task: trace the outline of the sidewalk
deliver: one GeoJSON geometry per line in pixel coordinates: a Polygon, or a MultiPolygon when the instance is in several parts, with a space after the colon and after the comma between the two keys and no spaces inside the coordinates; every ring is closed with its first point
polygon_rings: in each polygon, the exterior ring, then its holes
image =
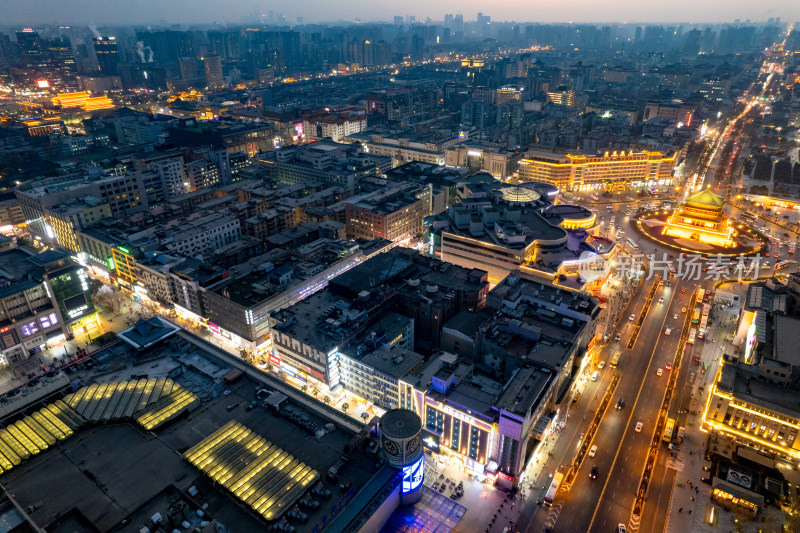
{"type": "MultiPolygon", "coordinates": [[[[701,364],[688,363],[697,375],[690,377],[691,390],[694,397],[685,423],[686,431],[684,440],[676,457],[667,457],[667,467],[677,470],[664,533],[714,533],[739,531],[756,532],[765,525],[759,520],[742,524],[733,523],[737,516],[711,500],[711,485],[700,481],[704,477],[710,477],[711,473],[704,471],[704,467],[710,467],[711,463],[705,460],[707,438],[708,434],[700,431],[704,407],[712,380],[716,375],[720,359],[729,343],[725,340],[726,336],[734,334],[739,312],[745,292],[740,290],[725,291],[740,295],[740,301],[727,307],[722,299],[716,298],[712,313],[714,319],[702,348],[701,364]],[[700,370],[706,363],[709,368],[703,375],[700,370]]],[[[762,512],[780,512],[770,508],[762,512]]]]}
{"type": "MultiPolygon", "coordinates": [[[[716,374],[719,360],[727,343],[713,341],[733,332],[741,303],[724,309],[720,304],[714,304],[714,319],[702,348],[701,364],[696,365],[692,362],[684,362],[690,364],[693,372],[698,373],[706,363],[709,367],[705,374],[695,375],[690,391],[698,397],[691,407],[685,423],[686,431],[684,440],[676,457],[667,457],[667,468],[674,468],[677,472],[664,533],[713,532],[720,530],[706,522],[712,505],[710,498],[711,486],[700,481],[702,477],[710,475],[702,469],[710,464],[705,458],[707,434],[700,431],[701,420],[710,382],[716,374]]],[[[727,523],[719,516],[720,521],[723,526],[727,523]]],[[[721,506],[714,506],[723,512],[721,506]]]]}

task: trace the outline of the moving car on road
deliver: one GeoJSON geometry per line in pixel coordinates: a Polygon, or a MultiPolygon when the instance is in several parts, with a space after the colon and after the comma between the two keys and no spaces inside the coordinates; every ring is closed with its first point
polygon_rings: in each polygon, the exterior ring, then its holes
{"type": "Polygon", "coordinates": [[[635,427],[635,432],[640,433],[643,427],[643,423],[638,421],[635,427]]]}
{"type": "Polygon", "coordinates": [[[593,445],[590,449],[588,453],[589,457],[595,457],[595,456],[597,452],[597,445],[593,445]]]}

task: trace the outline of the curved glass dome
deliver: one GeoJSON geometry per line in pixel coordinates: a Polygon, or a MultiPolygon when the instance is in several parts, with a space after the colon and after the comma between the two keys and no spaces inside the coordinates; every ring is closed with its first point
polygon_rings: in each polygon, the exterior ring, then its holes
{"type": "Polygon", "coordinates": [[[510,203],[531,203],[536,202],[541,198],[541,194],[535,190],[527,188],[517,187],[505,187],[499,190],[501,200],[510,203]]]}

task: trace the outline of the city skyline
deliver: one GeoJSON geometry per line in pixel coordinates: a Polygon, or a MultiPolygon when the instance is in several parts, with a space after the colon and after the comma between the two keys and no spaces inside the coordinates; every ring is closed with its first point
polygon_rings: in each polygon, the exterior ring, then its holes
{"type": "Polygon", "coordinates": [[[374,533],[434,527],[438,533],[680,533],[734,527],[740,533],[800,530],[800,165],[800,2],[661,4],[526,1],[409,3],[195,1],[0,0],[0,319],[0,521],[16,533],[92,531],[248,531],[374,533]]]}
{"type": "Polygon", "coordinates": [[[241,23],[263,17],[270,12],[283,13],[288,24],[298,23],[298,18],[304,23],[332,23],[346,21],[383,22],[392,21],[395,16],[414,17],[418,23],[429,17],[435,21],[442,21],[446,13],[462,13],[466,21],[474,21],[479,11],[496,22],[588,23],[619,22],[635,23],[668,22],[693,23],[725,23],[737,20],[759,22],[778,17],[789,23],[800,19],[800,4],[790,0],[776,0],[765,6],[739,0],[727,3],[722,13],[716,5],[679,0],[657,6],[626,2],[600,4],[587,0],[560,5],[538,1],[506,0],[488,5],[472,0],[461,2],[446,0],[438,2],[434,8],[427,2],[412,0],[400,7],[381,4],[366,4],[348,0],[332,3],[319,0],[308,0],[296,6],[275,2],[243,1],[233,6],[206,0],[182,1],[165,4],[151,0],[139,0],[127,2],[87,0],[60,2],[49,0],[29,0],[24,6],[4,0],[0,4],[6,24],[99,24],[104,25],[241,23]]]}

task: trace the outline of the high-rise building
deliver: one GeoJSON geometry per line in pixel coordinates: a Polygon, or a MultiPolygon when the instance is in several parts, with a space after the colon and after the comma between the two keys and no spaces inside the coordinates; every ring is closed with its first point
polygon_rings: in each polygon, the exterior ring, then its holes
{"type": "Polygon", "coordinates": [[[28,28],[16,33],[16,38],[18,50],[18,56],[25,65],[32,66],[37,66],[42,64],[44,57],[43,45],[38,33],[32,29],[28,28]]]}
{"type": "Polygon", "coordinates": [[[47,68],[48,77],[55,82],[50,85],[69,91],[77,90],[77,70],[74,53],[70,41],[65,37],[60,39],[56,38],[48,44],[47,52],[45,60],[47,68]]]}
{"type": "Polygon", "coordinates": [[[9,37],[1,32],[0,33],[0,66],[9,65],[13,63],[14,57],[13,51],[9,37]]]}
{"type": "Polygon", "coordinates": [[[197,70],[197,63],[194,57],[182,57],[178,59],[178,67],[181,80],[187,81],[191,81],[197,79],[198,75],[197,70]]]}
{"type": "Polygon", "coordinates": [[[120,61],[119,50],[117,42],[115,37],[99,37],[93,39],[93,44],[100,72],[104,75],[108,76],[117,74],[117,66],[120,61]]]}
{"type": "Polygon", "coordinates": [[[224,87],[224,80],[222,72],[222,68],[221,57],[217,55],[211,55],[203,58],[204,61],[207,86],[212,89],[218,89],[224,87]]]}

